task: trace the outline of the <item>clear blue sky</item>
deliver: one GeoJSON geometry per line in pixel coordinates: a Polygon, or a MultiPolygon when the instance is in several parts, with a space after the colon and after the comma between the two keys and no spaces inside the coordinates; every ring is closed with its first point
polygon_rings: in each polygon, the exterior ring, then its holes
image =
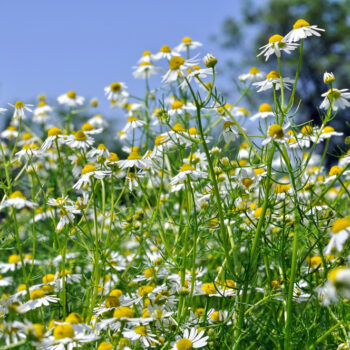
{"type": "Polygon", "coordinates": [[[101,109],[104,114],[111,115],[116,112],[110,111],[104,97],[103,88],[114,81],[126,82],[131,92],[138,94],[142,92],[143,82],[132,78],[132,69],[145,49],[156,53],[162,45],[167,44],[172,47],[178,44],[185,35],[203,43],[204,47],[198,51],[202,54],[212,52],[220,57],[223,53],[218,46],[209,39],[211,35],[220,32],[223,20],[227,17],[238,16],[240,11],[239,0],[200,1],[192,0],[147,0],[9,0],[0,2],[1,17],[0,24],[1,69],[0,76],[0,106],[4,107],[9,102],[19,99],[25,102],[32,101],[40,93],[45,93],[51,101],[60,94],[72,89],[87,98],[98,97],[101,103],[101,109]]]}

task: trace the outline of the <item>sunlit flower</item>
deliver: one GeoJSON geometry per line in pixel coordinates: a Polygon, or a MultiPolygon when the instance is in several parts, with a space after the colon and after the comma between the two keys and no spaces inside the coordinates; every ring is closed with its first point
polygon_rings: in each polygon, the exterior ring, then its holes
{"type": "MultiPolygon", "coordinates": [[[[15,105],[10,104],[8,104],[14,108],[13,119],[17,120],[18,119],[20,118],[25,119],[25,112],[32,112],[32,111],[29,107],[34,106],[30,104],[24,104],[23,102],[19,101],[17,101],[15,105]]],[[[3,114],[3,111],[2,112],[3,114]]]]}
{"type": "Polygon", "coordinates": [[[85,101],[84,97],[80,96],[77,96],[75,91],[71,90],[66,93],[61,95],[57,98],[58,103],[61,104],[65,105],[72,108],[77,107],[83,105],[84,101],[85,101]]]}
{"type": "Polygon", "coordinates": [[[11,194],[10,194],[8,198],[4,200],[4,201],[0,207],[2,209],[8,207],[12,207],[18,209],[25,207],[33,208],[34,207],[38,205],[26,199],[26,197],[20,191],[16,191],[11,194]]]}
{"type": "Polygon", "coordinates": [[[259,106],[258,113],[257,113],[251,117],[250,118],[251,121],[258,119],[266,119],[266,118],[271,116],[271,117],[275,116],[275,115],[270,104],[264,103],[259,106]]]}
{"type": "Polygon", "coordinates": [[[344,89],[340,90],[334,88],[330,89],[321,95],[324,99],[320,106],[320,108],[327,110],[331,105],[333,111],[337,111],[339,109],[337,108],[344,109],[350,106],[350,94],[349,89],[344,89]]]}
{"type": "Polygon", "coordinates": [[[89,185],[91,185],[91,178],[100,179],[102,179],[107,176],[111,174],[111,171],[107,171],[97,170],[97,167],[93,165],[89,164],[86,164],[82,170],[82,175],[78,181],[73,187],[73,189],[77,189],[78,190],[82,188],[83,187],[84,188],[89,185]]]}
{"type": "MultiPolygon", "coordinates": [[[[258,87],[257,93],[258,92],[264,91],[274,87],[277,91],[281,88],[281,84],[280,75],[277,71],[272,71],[266,76],[266,80],[260,82],[256,82],[252,84],[258,87]]],[[[283,87],[289,91],[291,86],[294,82],[294,80],[289,78],[290,77],[284,77],[283,79],[282,77],[283,83],[283,87]]]]}
{"type": "Polygon", "coordinates": [[[189,164],[185,163],[184,163],[180,169],[178,174],[171,180],[171,184],[174,185],[184,182],[187,178],[188,177],[192,179],[192,180],[196,180],[200,178],[204,178],[208,175],[206,174],[208,173],[197,170],[189,164]]]}
{"type": "Polygon", "coordinates": [[[131,152],[126,160],[121,160],[117,162],[118,166],[122,169],[134,167],[141,169],[145,168],[147,166],[146,162],[142,159],[142,157],[140,153],[139,147],[133,147],[131,152]]]}
{"type": "Polygon", "coordinates": [[[111,101],[118,102],[121,104],[127,103],[129,97],[129,93],[127,91],[127,87],[125,83],[121,82],[114,82],[108,86],[104,88],[105,94],[106,95],[108,100],[111,101]]]}
{"type": "Polygon", "coordinates": [[[274,54],[278,57],[281,57],[281,52],[283,51],[289,54],[299,46],[298,44],[286,42],[286,38],[278,34],[275,34],[269,38],[269,40],[268,44],[264,45],[265,46],[260,47],[261,52],[256,56],[258,57],[262,55],[266,56],[265,57],[266,62],[272,54],[274,54]]]}
{"type": "Polygon", "coordinates": [[[30,292],[30,300],[23,304],[17,307],[16,311],[21,313],[25,313],[31,310],[33,310],[39,307],[43,306],[47,306],[51,303],[57,303],[60,299],[52,295],[45,295],[45,291],[42,289],[36,289],[30,292]]]}
{"type": "Polygon", "coordinates": [[[184,37],[179,45],[174,48],[174,50],[177,52],[181,52],[186,51],[189,49],[193,49],[202,46],[202,45],[200,42],[194,41],[189,37],[184,37]]]}
{"type": "Polygon", "coordinates": [[[74,149],[75,148],[85,150],[93,145],[94,141],[94,139],[81,130],[77,131],[70,135],[65,139],[65,144],[74,149]]]}
{"type": "Polygon", "coordinates": [[[348,240],[350,233],[350,220],[344,218],[340,218],[340,219],[335,220],[331,230],[331,238],[329,242],[324,251],[324,254],[331,254],[333,249],[334,249],[335,247],[338,252],[342,252],[343,251],[345,242],[348,240]]]}
{"type": "Polygon", "coordinates": [[[319,29],[317,25],[310,25],[306,20],[302,19],[298,19],[294,24],[292,30],[284,37],[284,41],[288,43],[298,42],[300,40],[314,35],[316,36],[320,36],[320,32],[322,32],[326,30],[320,28],[319,29]]]}
{"type": "Polygon", "coordinates": [[[170,83],[175,81],[180,77],[185,77],[189,75],[189,68],[192,69],[192,67],[196,64],[196,60],[194,59],[189,59],[187,60],[180,56],[173,56],[169,62],[169,69],[162,79],[162,82],[170,83]]]}
{"type": "Polygon", "coordinates": [[[150,62],[141,62],[139,66],[135,66],[133,67],[134,69],[133,76],[136,78],[145,79],[149,79],[151,75],[154,75],[158,73],[158,68],[150,62]]]}
{"type": "Polygon", "coordinates": [[[163,46],[162,46],[160,50],[157,54],[153,54],[152,57],[155,60],[165,59],[169,60],[174,56],[179,56],[181,55],[177,52],[171,49],[169,46],[165,45],[163,46]]]}
{"type": "Polygon", "coordinates": [[[260,81],[265,78],[266,74],[265,73],[260,71],[257,67],[252,67],[247,74],[245,74],[239,75],[238,79],[241,81],[248,81],[253,82],[260,81]]]}
{"type": "Polygon", "coordinates": [[[267,136],[263,142],[262,141],[262,145],[265,145],[273,141],[281,143],[283,143],[287,142],[287,139],[285,131],[289,128],[289,124],[287,124],[284,126],[283,127],[278,124],[272,124],[274,125],[270,125],[268,129],[267,136]]]}
{"type": "Polygon", "coordinates": [[[176,340],[175,342],[171,344],[173,350],[187,350],[201,348],[206,346],[207,344],[208,336],[204,336],[204,331],[200,331],[200,332],[195,328],[191,328],[191,330],[185,329],[182,337],[178,336],[176,336],[176,340]]]}

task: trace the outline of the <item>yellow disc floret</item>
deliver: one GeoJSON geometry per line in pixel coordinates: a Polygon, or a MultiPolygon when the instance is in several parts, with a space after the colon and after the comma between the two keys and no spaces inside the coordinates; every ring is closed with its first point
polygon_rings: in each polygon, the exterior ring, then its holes
{"type": "Polygon", "coordinates": [[[311,25],[305,20],[303,19],[299,19],[294,23],[293,28],[294,29],[298,29],[303,27],[307,27],[311,25]]]}
{"type": "Polygon", "coordinates": [[[181,57],[177,56],[175,56],[171,58],[169,64],[169,69],[172,70],[177,70],[185,63],[185,59],[181,57]]]}
{"type": "Polygon", "coordinates": [[[278,139],[282,139],[284,136],[284,132],[283,128],[279,125],[278,124],[274,124],[270,126],[268,130],[268,134],[271,138],[278,139]]]}
{"type": "Polygon", "coordinates": [[[73,338],[75,335],[74,330],[72,325],[66,324],[60,324],[62,325],[58,325],[54,328],[53,335],[56,341],[57,340],[67,338],[73,338]]]}

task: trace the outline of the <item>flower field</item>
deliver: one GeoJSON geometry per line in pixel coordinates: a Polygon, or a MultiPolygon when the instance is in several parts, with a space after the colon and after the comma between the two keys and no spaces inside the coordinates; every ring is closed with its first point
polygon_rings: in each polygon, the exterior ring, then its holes
{"type": "Polygon", "coordinates": [[[56,105],[50,105],[44,95],[39,96],[36,107],[20,101],[8,107],[12,117],[9,126],[0,132],[1,165],[0,170],[0,349],[125,349],[349,349],[350,307],[350,276],[348,239],[350,235],[350,153],[342,130],[335,130],[332,121],[342,117],[342,110],[350,106],[350,91],[338,87],[334,73],[322,72],[325,92],[314,105],[321,122],[299,123],[302,89],[297,80],[303,73],[303,54],[309,40],[322,40],[323,29],[300,18],[284,36],[272,33],[266,45],[259,49],[259,55],[275,64],[275,70],[266,73],[263,66],[239,75],[240,95],[236,102],[225,98],[216,86],[216,70],[221,60],[210,54],[200,57],[201,43],[186,37],[174,48],[165,45],[156,53],[145,51],[133,70],[133,77],[145,81],[145,96],[134,96],[124,82],[113,81],[103,89],[110,105],[125,116],[123,128],[110,138],[113,122],[98,114],[98,99],[88,102],[74,90],[58,96],[56,105]],[[327,167],[328,149],[332,139],[337,140],[340,151],[333,166],[327,167]],[[292,77],[283,75],[284,63],[291,55],[299,58],[292,77]],[[249,113],[245,107],[248,97],[257,104],[249,113]],[[82,114],[91,116],[82,121],[82,114]]]}

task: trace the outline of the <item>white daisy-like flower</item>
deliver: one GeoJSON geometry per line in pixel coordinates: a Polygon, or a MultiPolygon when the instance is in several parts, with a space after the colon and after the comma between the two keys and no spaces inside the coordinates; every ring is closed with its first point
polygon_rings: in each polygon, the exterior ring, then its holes
{"type": "Polygon", "coordinates": [[[59,145],[63,143],[63,139],[62,130],[56,127],[51,127],[48,131],[48,136],[44,142],[43,143],[41,147],[42,150],[46,150],[50,149],[55,142],[56,139],[58,144],[59,145]]]}
{"type": "MultiPolygon", "coordinates": [[[[256,82],[252,84],[258,87],[257,93],[258,92],[259,92],[267,90],[273,88],[274,86],[276,90],[279,90],[281,86],[280,75],[277,71],[272,71],[266,76],[266,80],[260,82],[256,82]]],[[[291,86],[294,82],[294,80],[288,77],[284,77],[283,79],[282,77],[283,83],[283,87],[289,91],[291,86]]]]}
{"type": "Polygon", "coordinates": [[[180,169],[178,174],[171,180],[171,185],[175,185],[184,182],[189,176],[192,180],[196,180],[200,178],[204,178],[207,177],[207,173],[202,171],[197,170],[189,164],[188,163],[184,163],[180,169]]]}
{"type": "Polygon", "coordinates": [[[76,149],[74,148],[85,150],[93,145],[94,141],[94,139],[81,130],[77,131],[70,135],[64,140],[64,143],[68,146],[73,149],[76,149]]]}
{"type": "Polygon", "coordinates": [[[153,54],[152,57],[152,59],[156,61],[162,59],[166,59],[170,61],[170,59],[174,56],[179,56],[181,55],[177,52],[171,49],[169,46],[165,45],[164,45],[157,54],[153,54]]]}
{"type": "Polygon", "coordinates": [[[145,50],[142,54],[141,58],[138,61],[139,64],[145,62],[151,62],[151,61],[153,58],[152,52],[148,50],[145,50]]]}
{"type": "Polygon", "coordinates": [[[248,81],[253,82],[260,81],[265,78],[266,74],[265,73],[260,71],[257,67],[252,67],[247,74],[243,74],[239,75],[238,79],[241,81],[248,81]]]}
{"type": "Polygon", "coordinates": [[[88,123],[94,127],[95,128],[104,128],[108,126],[108,122],[105,120],[101,114],[97,114],[88,120],[88,123]]]}
{"type": "Polygon", "coordinates": [[[45,291],[41,289],[34,289],[34,290],[30,292],[30,300],[23,304],[19,305],[16,309],[17,312],[21,313],[25,313],[31,310],[33,310],[42,306],[47,306],[51,303],[57,303],[60,299],[52,295],[45,295],[45,291]]]}
{"type": "Polygon", "coordinates": [[[330,84],[334,82],[335,81],[335,77],[333,73],[325,72],[323,76],[323,80],[325,84],[330,84]]]}
{"type": "Polygon", "coordinates": [[[258,57],[262,55],[266,56],[265,57],[266,62],[267,61],[271,55],[275,54],[277,57],[281,57],[281,51],[283,51],[289,54],[299,46],[298,44],[286,42],[284,37],[278,34],[275,34],[269,38],[269,40],[268,44],[264,45],[265,46],[260,47],[261,52],[256,56],[258,57]]]}
{"type": "Polygon", "coordinates": [[[25,207],[33,208],[34,207],[38,205],[26,199],[26,197],[19,191],[15,191],[5,200],[4,201],[0,207],[0,209],[2,209],[8,207],[12,207],[18,209],[25,207]]]}
{"type": "Polygon", "coordinates": [[[324,254],[331,254],[332,250],[335,248],[338,252],[342,252],[343,251],[345,242],[348,240],[350,233],[350,220],[344,218],[340,218],[340,219],[335,220],[331,230],[331,238],[329,242],[324,251],[324,254]]]}
{"type": "Polygon", "coordinates": [[[135,78],[144,79],[149,79],[151,75],[155,75],[158,74],[158,67],[157,67],[150,62],[141,62],[139,66],[135,66],[133,67],[134,69],[133,75],[135,78]]]}
{"type": "Polygon", "coordinates": [[[18,132],[15,126],[11,125],[8,128],[1,132],[1,137],[9,140],[13,140],[13,139],[17,138],[18,134],[18,132]]]}
{"type": "Polygon", "coordinates": [[[129,93],[127,91],[127,86],[125,83],[121,82],[113,82],[108,86],[104,88],[105,94],[106,95],[108,100],[110,101],[114,101],[114,103],[120,102],[118,103],[122,104],[127,103],[129,97],[129,93]]]}
{"type": "Polygon", "coordinates": [[[12,277],[8,276],[9,277],[5,277],[1,275],[0,276],[0,287],[5,287],[10,285],[14,282],[13,281],[12,277]]]}
{"type": "Polygon", "coordinates": [[[144,344],[145,347],[148,348],[154,346],[154,344],[159,344],[159,342],[156,335],[151,333],[150,327],[145,325],[139,325],[132,329],[127,329],[123,331],[123,336],[133,341],[139,341],[144,344]]]}
{"type": "Polygon", "coordinates": [[[132,148],[131,152],[126,160],[121,160],[117,162],[117,165],[122,169],[134,167],[141,169],[144,169],[147,165],[147,164],[142,158],[139,147],[132,147],[132,148]]]}
{"type": "Polygon", "coordinates": [[[111,155],[107,148],[104,144],[99,144],[97,148],[94,148],[90,150],[87,154],[87,158],[91,158],[89,159],[102,157],[106,158],[110,158],[111,155]]]}
{"type": "Polygon", "coordinates": [[[322,130],[322,132],[320,136],[320,138],[324,139],[328,139],[333,136],[343,136],[343,133],[341,132],[336,132],[334,128],[331,126],[327,126],[326,124],[322,130]]]}
{"type": "MultiPolygon", "coordinates": [[[[202,68],[198,65],[197,64],[193,65],[193,67],[188,69],[188,74],[185,81],[184,79],[183,82],[179,85],[181,88],[185,88],[186,87],[188,83],[190,83],[193,78],[198,78],[203,79],[208,77],[208,75],[212,75],[214,73],[213,72],[212,68],[202,68]]],[[[201,88],[203,88],[202,84],[197,80],[196,80],[201,88]]],[[[204,88],[205,90],[206,92],[206,88],[204,88]]]]}
{"type": "Polygon", "coordinates": [[[130,116],[128,119],[126,124],[122,131],[126,133],[130,130],[132,130],[139,127],[140,127],[147,123],[146,122],[138,119],[138,118],[134,116],[130,116]]]}
{"type": "Polygon", "coordinates": [[[239,137],[239,132],[234,122],[230,121],[225,121],[222,130],[223,136],[226,143],[232,142],[236,141],[239,137]]]}
{"type": "Polygon", "coordinates": [[[263,142],[262,141],[262,145],[265,145],[273,141],[275,141],[281,143],[286,143],[287,141],[286,133],[285,132],[287,128],[291,125],[287,124],[284,126],[283,127],[278,124],[272,124],[274,125],[270,125],[268,129],[267,136],[263,142]]]}
{"type": "MultiPolygon", "coordinates": [[[[25,119],[25,113],[28,112],[32,112],[32,110],[28,107],[32,107],[34,105],[28,104],[24,104],[23,102],[19,101],[18,101],[14,104],[16,105],[8,104],[14,108],[13,119],[16,120],[20,118],[25,119]]],[[[3,111],[2,112],[3,114],[3,111]]]]}
{"type": "Polygon", "coordinates": [[[319,29],[317,25],[310,25],[306,20],[302,19],[298,19],[294,24],[292,30],[284,37],[284,41],[288,43],[298,42],[300,40],[314,35],[316,36],[320,36],[320,32],[322,32],[326,30],[320,28],[319,29]]]}
{"type": "Polygon", "coordinates": [[[73,206],[65,206],[60,208],[59,219],[60,217],[58,224],[57,222],[56,230],[57,232],[61,232],[64,227],[74,222],[75,214],[79,214],[82,212],[79,210],[75,208],[77,207],[73,206]]]}
{"type": "Polygon", "coordinates": [[[178,100],[176,100],[172,103],[170,111],[169,109],[168,111],[168,115],[171,116],[178,115],[182,115],[187,111],[195,111],[196,109],[196,107],[191,102],[183,103],[185,102],[178,100]]]}
{"type": "Polygon", "coordinates": [[[97,167],[93,165],[90,164],[86,164],[82,170],[82,175],[78,181],[73,187],[73,189],[79,190],[83,187],[85,188],[86,186],[91,184],[91,179],[92,177],[96,179],[102,179],[107,176],[111,174],[111,171],[107,170],[108,171],[97,170],[97,167]]]}
{"type": "Polygon", "coordinates": [[[343,168],[339,166],[335,165],[334,167],[333,165],[329,171],[328,177],[324,180],[324,183],[329,183],[336,179],[340,174],[345,175],[349,174],[350,172],[350,170],[345,170],[344,172],[344,168],[343,168]]]}
{"type": "Polygon", "coordinates": [[[342,89],[340,90],[334,88],[330,89],[321,95],[324,99],[320,106],[321,110],[322,109],[328,110],[331,104],[333,111],[337,111],[340,107],[340,109],[344,109],[350,106],[350,94],[349,89],[342,89]]]}
{"type": "Polygon", "coordinates": [[[204,336],[204,331],[197,332],[199,331],[194,327],[189,330],[185,329],[182,337],[178,336],[176,337],[176,341],[170,345],[172,345],[172,350],[188,350],[193,348],[194,349],[205,347],[207,344],[208,336],[204,336]]]}
{"type": "Polygon", "coordinates": [[[251,121],[253,121],[257,119],[266,119],[267,117],[271,117],[275,116],[274,111],[273,113],[271,105],[267,103],[264,103],[259,106],[258,113],[255,114],[251,117],[250,118],[251,121]]]}
{"type": "Polygon", "coordinates": [[[173,56],[169,62],[169,69],[162,79],[162,82],[169,83],[176,81],[179,77],[187,77],[189,74],[189,67],[191,70],[198,60],[194,59],[189,59],[187,60],[180,56],[173,56]]]}
{"type": "Polygon", "coordinates": [[[40,101],[37,107],[37,108],[34,109],[33,113],[34,115],[32,119],[35,123],[43,124],[47,122],[47,121],[50,117],[52,112],[53,112],[53,108],[50,106],[44,101],[40,101]]]}
{"type": "Polygon", "coordinates": [[[174,48],[175,51],[177,52],[181,52],[186,51],[189,49],[194,49],[199,47],[203,45],[200,42],[194,41],[189,37],[184,37],[179,45],[174,48]]]}
{"type": "Polygon", "coordinates": [[[81,96],[77,96],[76,92],[72,90],[71,90],[66,93],[61,95],[57,98],[58,103],[61,104],[65,105],[72,108],[77,107],[83,105],[85,98],[81,96]]]}
{"type": "Polygon", "coordinates": [[[16,160],[21,160],[23,157],[25,160],[29,160],[34,158],[35,157],[40,157],[43,155],[38,146],[34,143],[32,144],[26,144],[22,147],[21,151],[16,152],[16,155],[15,153],[16,160]]]}

